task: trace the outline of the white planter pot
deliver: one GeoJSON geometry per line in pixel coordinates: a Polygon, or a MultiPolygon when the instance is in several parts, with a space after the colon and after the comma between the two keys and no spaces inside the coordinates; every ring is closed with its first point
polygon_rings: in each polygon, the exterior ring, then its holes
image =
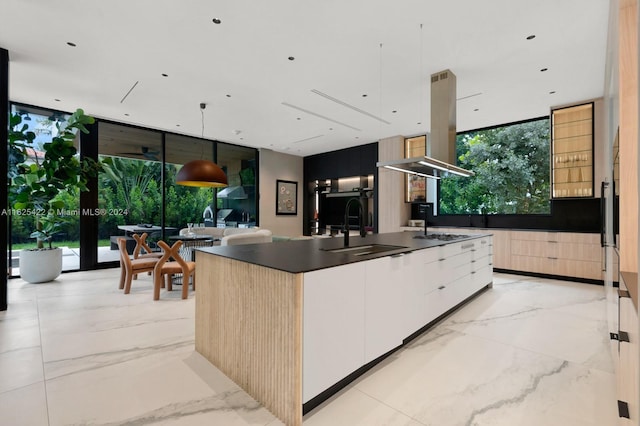
{"type": "Polygon", "coordinates": [[[62,248],[55,248],[50,250],[21,250],[20,253],[19,263],[20,275],[22,279],[30,283],[39,283],[51,281],[55,279],[61,274],[62,268],[62,248]]]}

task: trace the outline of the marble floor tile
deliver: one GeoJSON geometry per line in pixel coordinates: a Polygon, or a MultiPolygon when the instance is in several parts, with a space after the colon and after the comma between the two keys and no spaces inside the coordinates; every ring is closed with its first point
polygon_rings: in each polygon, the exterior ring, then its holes
{"type": "MultiPolygon", "coordinates": [[[[48,417],[45,386],[43,381],[42,381],[8,392],[0,392],[0,421],[3,425],[20,426],[31,426],[48,425],[48,417]]],[[[0,375],[1,378],[6,376],[0,375]]]]}
{"type": "Polygon", "coordinates": [[[327,401],[320,407],[307,415],[304,420],[304,426],[323,426],[327,425],[338,426],[421,426],[422,424],[403,413],[364,393],[357,388],[351,387],[340,393],[333,398],[327,401]]]}
{"type": "MultiPolygon", "coordinates": [[[[494,274],[494,286],[433,327],[304,417],[304,424],[314,426],[358,425],[439,426],[475,425],[598,426],[614,424],[617,414],[615,404],[615,383],[607,331],[606,298],[603,287],[507,274],[494,274]]],[[[180,291],[162,292],[160,301],[153,302],[151,277],[142,275],[133,284],[129,296],[118,289],[119,269],[64,274],[52,283],[34,285],[18,280],[9,280],[9,310],[0,314],[0,424],[39,426],[86,425],[194,425],[280,426],[284,425],[194,350],[195,294],[190,291],[188,300],[181,300],[180,291]]]]}

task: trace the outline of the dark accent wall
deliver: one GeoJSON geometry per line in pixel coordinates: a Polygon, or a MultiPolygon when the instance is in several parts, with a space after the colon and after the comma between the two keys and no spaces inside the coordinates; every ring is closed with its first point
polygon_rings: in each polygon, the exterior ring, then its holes
{"type": "MultiPolygon", "coordinates": [[[[337,179],[346,177],[372,175],[374,176],[374,212],[378,212],[378,170],[376,166],[378,159],[378,142],[304,157],[304,176],[303,229],[305,236],[310,234],[311,215],[313,210],[311,203],[313,198],[309,196],[309,186],[312,181],[328,179],[337,179]]],[[[378,225],[377,214],[373,214],[373,229],[377,233],[378,225]]]]}
{"type": "MultiPolygon", "coordinates": [[[[579,232],[596,233],[600,232],[601,217],[600,212],[600,198],[596,198],[551,200],[551,215],[509,215],[505,214],[487,215],[451,215],[429,216],[428,226],[450,226],[496,228],[523,229],[579,232]]],[[[419,211],[418,204],[412,204],[412,219],[423,219],[419,211]]]]}
{"type": "MultiPolygon", "coordinates": [[[[0,48],[0,139],[2,146],[2,152],[6,153],[3,157],[6,161],[0,161],[0,212],[7,210],[8,206],[7,180],[8,170],[8,165],[6,158],[8,139],[9,95],[8,97],[9,73],[9,54],[7,50],[0,48]]],[[[2,272],[2,276],[0,280],[0,311],[7,310],[8,302],[7,292],[8,268],[7,260],[8,246],[8,214],[0,214],[0,225],[5,231],[5,236],[1,242],[0,269],[2,272]]]]}

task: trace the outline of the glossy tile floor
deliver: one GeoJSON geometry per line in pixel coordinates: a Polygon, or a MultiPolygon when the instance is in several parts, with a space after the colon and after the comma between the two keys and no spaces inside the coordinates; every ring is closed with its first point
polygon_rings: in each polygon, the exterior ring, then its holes
{"type": "MultiPolygon", "coordinates": [[[[606,324],[604,287],[510,275],[495,274],[493,288],[485,292],[405,348],[397,352],[304,418],[305,426],[335,425],[434,425],[603,426],[616,424],[615,381],[606,324]]],[[[117,290],[118,269],[107,270],[66,274],[53,283],[34,285],[15,279],[9,282],[9,310],[0,314],[0,424],[5,425],[259,425],[273,426],[282,424],[194,351],[194,295],[184,302],[177,291],[162,294],[159,302],[152,302],[151,277],[145,276],[134,282],[130,296],[117,290]]]]}

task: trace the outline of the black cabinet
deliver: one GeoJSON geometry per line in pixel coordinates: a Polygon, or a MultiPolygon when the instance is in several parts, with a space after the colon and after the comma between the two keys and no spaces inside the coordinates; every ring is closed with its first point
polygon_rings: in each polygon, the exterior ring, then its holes
{"type": "MultiPolygon", "coordinates": [[[[304,178],[306,183],[307,193],[304,199],[303,217],[304,221],[304,235],[310,235],[312,227],[317,223],[315,200],[316,194],[315,181],[324,181],[329,180],[336,181],[341,178],[372,175],[375,183],[378,179],[378,174],[376,164],[378,160],[378,143],[373,143],[309,156],[304,158],[304,178]]],[[[377,209],[377,196],[374,188],[373,201],[370,205],[368,217],[372,217],[374,232],[377,231],[377,218],[374,213],[377,209]]],[[[340,203],[334,201],[329,203],[332,207],[340,203]]],[[[336,216],[337,210],[333,209],[336,216]]]]}

